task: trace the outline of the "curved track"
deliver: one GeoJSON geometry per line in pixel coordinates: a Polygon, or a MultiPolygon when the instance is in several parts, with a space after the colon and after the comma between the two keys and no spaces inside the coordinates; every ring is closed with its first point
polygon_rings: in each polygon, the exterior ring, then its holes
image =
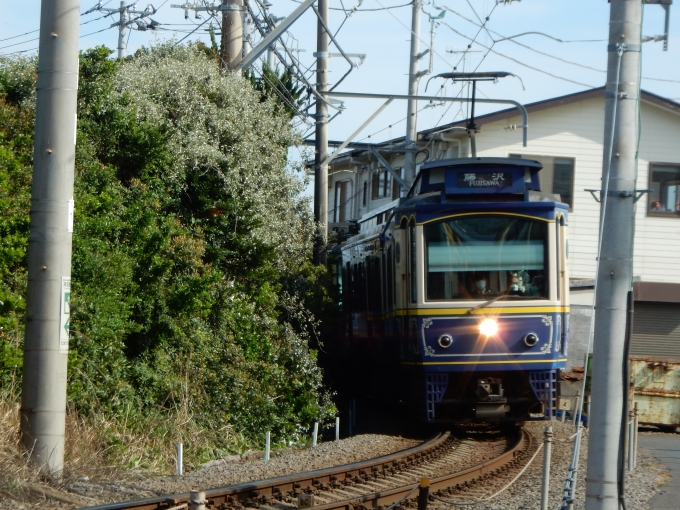
{"type": "MultiPolygon", "coordinates": [[[[532,443],[531,436],[521,428],[510,433],[492,432],[471,433],[461,438],[444,433],[416,447],[366,461],[253,482],[205,490],[205,503],[207,507],[222,510],[253,508],[264,510],[293,510],[313,506],[315,510],[351,510],[356,507],[379,508],[401,500],[418,487],[421,476],[430,478],[430,491],[467,485],[475,480],[482,479],[495,471],[515,466],[522,454],[532,443]]],[[[91,507],[87,510],[181,510],[189,507],[190,493],[91,507]]]]}

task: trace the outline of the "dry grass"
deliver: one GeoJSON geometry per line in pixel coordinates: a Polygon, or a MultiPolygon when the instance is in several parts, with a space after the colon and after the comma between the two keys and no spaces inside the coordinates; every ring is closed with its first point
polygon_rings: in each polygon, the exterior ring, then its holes
{"type": "MultiPolygon", "coordinates": [[[[70,407],[67,414],[65,448],[65,462],[63,476],[59,483],[51,483],[58,486],[85,476],[91,479],[115,478],[119,480],[134,476],[150,476],[174,472],[175,468],[176,443],[181,442],[185,444],[185,468],[190,469],[197,464],[227,453],[226,445],[233,445],[237,440],[229,429],[213,430],[197,427],[187,406],[183,406],[174,413],[164,411],[139,419],[139,413],[132,413],[131,409],[124,416],[112,418],[101,413],[85,419],[70,407]]],[[[46,482],[28,460],[28,453],[21,447],[20,426],[20,383],[16,382],[0,389],[0,491],[21,498],[24,488],[31,484],[46,482]]]]}

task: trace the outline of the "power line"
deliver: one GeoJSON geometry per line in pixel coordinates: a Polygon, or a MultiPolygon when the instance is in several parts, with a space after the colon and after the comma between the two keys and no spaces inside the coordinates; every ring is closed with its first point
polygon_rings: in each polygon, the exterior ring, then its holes
{"type": "Polygon", "coordinates": [[[212,19],[212,15],[209,17],[199,25],[197,25],[195,29],[190,32],[185,36],[174,44],[173,47],[175,47],[194,33],[207,22],[212,19]]]}
{"type": "Polygon", "coordinates": [[[39,28],[35,30],[31,31],[18,35],[2,39],[0,39],[0,43],[1,42],[13,39],[27,35],[34,33],[39,32],[39,28]]]}
{"type": "MultiPolygon", "coordinates": [[[[590,88],[594,88],[594,86],[557,75],[536,67],[532,66],[521,61],[492,49],[495,42],[490,46],[485,45],[481,43],[477,42],[475,43],[487,49],[492,53],[512,61],[522,66],[552,77],[561,80],[590,88]]],[[[470,37],[460,32],[447,23],[443,22],[441,23],[443,24],[455,33],[469,40],[470,40],[470,37]]]]}
{"type": "MultiPolygon", "coordinates": [[[[562,58],[539,50],[515,40],[516,39],[509,38],[495,31],[484,28],[490,35],[493,34],[538,54],[572,65],[603,74],[607,72],[604,70],[562,58]]],[[[441,5],[448,11],[476,26],[481,27],[479,24],[447,6],[445,3],[441,5]]],[[[675,83],[680,83],[680,80],[665,79],[649,77],[642,77],[648,80],[675,83]]],[[[557,39],[562,43],[585,42],[600,42],[606,40],[572,40],[568,41],[557,39]]],[[[499,41],[494,41],[494,43],[499,41]]]]}
{"type": "MultiPolygon", "coordinates": [[[[0,42],[9,40],[13,39],[34,33],[39,32],[39,29],[31,31],[15,36],[9,37],[4,39],[0,39],[0,42]]],[[[0,48],[3,49],[39,40],[39,37],[35,37],[37,38],[27,40],[9,45],[0,48]]],[[[96,18],[79,24],[82,26],[95,21],[102,19],[108,16],[103,16],[96,18]]]]}

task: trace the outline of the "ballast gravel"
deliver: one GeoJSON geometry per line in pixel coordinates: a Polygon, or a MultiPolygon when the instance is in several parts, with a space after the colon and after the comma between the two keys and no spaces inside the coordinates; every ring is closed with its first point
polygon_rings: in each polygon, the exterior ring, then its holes
{"type": "MultiPolygon", "coordinates": [[[[70,482],[61,488],[39,487],[18,488],[16,493],[0,493],[0,510],[24,510],[58,508],[75,508],[184,492],[194,489],[206,489],[323,468],[373,458],[417,445],[421,441],[399,437],[372,434],[357,436],[336,442],[321,443],[316,449],[289,449],[267,462],[259,459],[257,453],[254,460],[243,460],[235,456],[219,461],[215,461],[181,477],[173,476],[149,477],[142,473],[136,473],[121,480],[89,480],[85,472],[79,480],[70,482]]],[[[540,509],[540,503],[543,452],[541,451],[522,475],[506,490],[491,500],[473,506],[478,510],[503,510],[540,509]]],[[[627,509],[644,510],[650,498],[660,492],[660,487],[669,477],[667,469],[641,449],[638,453],[637,469],[632,473],[627,473],[627,509]]],[[[551,422],[556,440],[552,447],[550,508],[557,509],[561,507],[562,492],[572,455],[572,442],[558,441],[567,438],[574,432],[574,425],[551,422]]],[[[587,431],[582,442],[575,509],[584,509],[585,468],[587,461],[587,431]]],[[[537,437],[541,438],[546,421],[527,424],[537,437]]],[[[508,483],[500,477],[491,481],[495,488],[492,493],[508,483]]],[[[430,503],[431,510],[454,507],[430,503]]],[[[457,499],[461,496],[441,496],[446,499],[457,499]]]]}
{"type": "MultiPolygon", "coordinates": [[[[572,423],[551,422],[531,422],[524,425],[542,442],[545,425],[552,425],[554,441],[552,445],[549,501],[548,508],[556,510],[562,508],[563,491],[572,460],[573,440],[567,440],[575,433],[575,427],[572,423]]],[[[522,475],[511,485],[497,496],[468,508],[479,510],[539,510],[540,506],[543,469],[543,449],[541,449],[522,475]]],[[[659,493],[662,485],[669,477],[668,469],[644,450],[638,449],[637,466],[633,472],[626,471],[626,501],[628,509],[643,510],[648,509],[647,503],[654,495],[659,493]]],[[[574,509],[583,509],[585,505],[585,482],[588,453],[588,434],[585,428],[581,444],[574,509]]],[[[492,495],[506,486],[517,474],[513,473],[506,477],[501,476],[483,485],[484,489],[492,495]],[[492,490],[488,489],[489,484],[493,486],[492,490]]],[[[438,503],[429,505],[429,510],[437,510],[461,508],[438,503]]],[[[461,493],[457,495],[442,495],[441,497],[450,501],[468,501],[461,493]]],[[[481,486],[472,486],[471,491],[476,492],[481,486]]],[[[477,499],[485,499],[481,494],[477,499]]]]}

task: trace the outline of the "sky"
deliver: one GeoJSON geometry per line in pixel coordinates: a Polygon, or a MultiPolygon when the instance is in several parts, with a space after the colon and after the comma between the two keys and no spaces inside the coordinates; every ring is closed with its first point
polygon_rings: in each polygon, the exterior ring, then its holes
{"type": "MultiPolygon", "coordinates": [[[[604,85],[609,14],[609,3],[605,0],[528,0],[498,3],[494,0],[425,0],[421,20],[421,52],[430,46],[430,15],[447,12],[436,27],[433,48],[433,73],[421,79],[420,94],[468,95],[460,85],[434,78],[425,91],[427,82],[435,74],[453,71],[508,71],[522,79],[505,78],[496,83],[483,83],[478,86],[479,97],[514,100],[529,103],[604,85]],[[541,32],[547,35],[530,34],[494,43],[500,39],[526,32],[541,32]],[[479,28],[479,21],[488,17],[484,30],[479,28]]],[[[336,40],[346,53],[366,54],[365,62],[336,89],[346,92],[406,94],[412,6],[402,6],[409,0],[330,0],[330,29],[337,34],[336,40]]],[[[671,7],[669,51],[663,52],[661,42],[648,42],[643,45],[643,89],[680,102],[680,4],[671,7]]],[[[201,19],[184,19],[184,10],[170,7],[182,0],[154,0],[158,12],[150,17],[161,24],[158,31],[130,31],[128,53],[162,39],[209,40],[206,30],[210,22],[204,12],[201,19]],[[195,33],[189,33],[205,22],[195,33]]],[[[5,6],[0,24],[0,54],[29,54],[36,48],[39,24],[40,0],[24,0],[19,3],[0,0],[5,6]]],[[[406,101],[395,101],[354,139],[377,142],[405,135],[406,101]]],[[[382,104],[383,100],[351,99],[344,102],[345,109],[329,125],[329,139],[342,141],[353,132],[382,104]]],[[[316,42],[316,18],[309,9],[290,29],[284,40],[290,48],[297,48],[301,67],[313,69],[316,42]]],[[[95,11],[81,17],[81,50],[101,44],[113,49],[117,46],[118,30],[110,27],[113,18],[102,18],[103,12],[95,11]]],[[[417,129],[427,129],[467,117],[466,106],[421,102],[417,129]]],[[[664,11],[660,5],[647,5],[644,9],[643,35],[653,36],[664,33],[664,11]]],[[[299,5],[293,0],[269,0],[271,13],[283,18],[299,5]]],[[[338,80],[350,68],[344,59],[332,58],[330,64],[330,81],[338,80]]],[[[478,114],[498,110],[499,106],[479,105],[478,114]]],[[[97,4],[94,0],[81,3],[83,13],[97,4]]],[[[106,8],[119,7],[119,0],[103,1],[106,8]]],[[[429,60],[428,55],[421,60],[420,68],[427,71],[429,60]]],[[[148,3],[140,2],[137,8],[142,11],[148,3]]]]}

